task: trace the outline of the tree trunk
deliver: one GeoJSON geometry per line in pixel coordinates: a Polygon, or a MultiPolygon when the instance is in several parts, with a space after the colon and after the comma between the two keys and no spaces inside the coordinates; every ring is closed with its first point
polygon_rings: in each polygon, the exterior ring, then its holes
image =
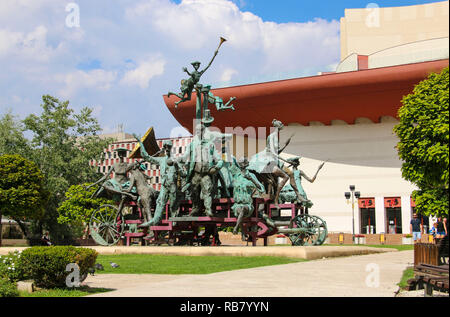
{"type": "Polygon", "coordinates": [[[14,221],[18,224],[22,231],[24,235],[27,239],[29,238],[28,235],[28,230],[25,224],[23,223],[18,219],[13,218],[14,221]]]}

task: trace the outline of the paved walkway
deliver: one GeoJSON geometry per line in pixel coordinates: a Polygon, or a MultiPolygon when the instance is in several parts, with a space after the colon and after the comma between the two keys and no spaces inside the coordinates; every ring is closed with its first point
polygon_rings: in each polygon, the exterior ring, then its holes
{"type": "Polygon", "coordinates": [[[413,264],[413,251],[401,251],[366,255],[324,259],[305,262],[216,273],[205,275],[182,275],[178,276],[156,275],[107,275],[89,276],[85,283],[92,287],[104,287],[117,289],[111,292],[91,295],[97,297],[344,297],[393,297],[398,289],[396,284],[400,281],[404,269],[413,264]]]}

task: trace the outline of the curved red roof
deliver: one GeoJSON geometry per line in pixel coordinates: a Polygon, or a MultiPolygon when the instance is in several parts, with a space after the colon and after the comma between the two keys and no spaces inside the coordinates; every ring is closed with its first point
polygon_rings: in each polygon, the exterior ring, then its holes
{"type": "MultiPolygon", "coordinates": [[[[214,125],[224,131],[226,127],[270,127],[272,120],[276,118],[285,124],[298,123],[307,125],[312,121],[318,121],[328,125],[334,120],[342,120],[352,125],[358,117],[366,117],[376,123],[384,116],[397,117],[397,112],[401,104],[401,99],[412,91],[415,85],[424,79],[432,72],[439,72],[449,65],[449,59],[443,60],[356,71],[343,73],[336,73],[310,77],[239,86],[211,90],[214,94],[226,101],[231,97],[238,97],[233,103],[237,111],[227,110],[218,114],[214,106],[210,104],[211,114],[215,118],[214,125]]],[[[195,102],[196,98],[194,93],[191,101],[180,104],[176,110],[174,103],[179,99],[174,96],[170,97],[164,96],[165,103],[178,122],[192,133],[192,121],[195,116],[195,102]]]]}

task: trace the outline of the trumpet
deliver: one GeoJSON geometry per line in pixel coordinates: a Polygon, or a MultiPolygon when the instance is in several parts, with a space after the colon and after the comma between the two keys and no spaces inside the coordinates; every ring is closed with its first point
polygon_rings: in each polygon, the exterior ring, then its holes
{"type": "Polygon", "coordinates": [[[223,44],[223,43],[227,41],[228,40],[222,37],[220,37],[220,43],[216,51],[217,52],[218,52],[220,48],[223,44]]]}

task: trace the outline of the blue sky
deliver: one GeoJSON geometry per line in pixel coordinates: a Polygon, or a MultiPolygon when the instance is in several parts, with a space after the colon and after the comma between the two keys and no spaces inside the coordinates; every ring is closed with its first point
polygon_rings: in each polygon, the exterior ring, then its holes
{"type": "MultiPolygon", "coordinates": [[[[242,11],[249,11],[256,15],[260,16],[264,21],[271,21],[279,23],[298,22],[305,22],[313,20],[315,18],[321,18],[329,20],[335,19],[338,20],[344,16],[344,10],[354,8],[364,8],[370,3],[375,3],[381,7],[404,6],[431,3],[437,1],[435,0],[345,0],[328,0],[324,1],[298,0],[232,0],[242,11]]],[[[182,0],[176,0],[175,3],[180,3],[182,0]]]]}
{"type": "MultiPolygon", "coordinates": [[[[63,100],[68,100],[76,111],[87,105],[92,108],[105,133],[114,132],[117,126],[122,123],[126,132],[144,134],[149,127],[154,126],[157,137],[170,137],[182,130],[163,102],[162,94],[179,89],[181,79],[186,78],[181,67],[190,67],[191,61],[200,60],[204,66],[211,58],[221,35],[228,39],[212,66],[201,81],[219,87],[314,75],[321,71],[333,71],[340,60],[339,18],[344,16],[344,8],[365,8],[370,1],[347,0],[331,1],[288,0],[278,1],[246,0],[94,0],[0,0],[0,115],[10,110],[21,119],[32,113],[39,114],[42,95],[49,94],[63,100]],[[79,6],[80,26],[68,27],[67,19],[73,12],[65,7],[71,1],[79,6]]],[[[376,1],[382,7],[421,4],[435,1],[402,0],[398,1],[376,1]]]]}

